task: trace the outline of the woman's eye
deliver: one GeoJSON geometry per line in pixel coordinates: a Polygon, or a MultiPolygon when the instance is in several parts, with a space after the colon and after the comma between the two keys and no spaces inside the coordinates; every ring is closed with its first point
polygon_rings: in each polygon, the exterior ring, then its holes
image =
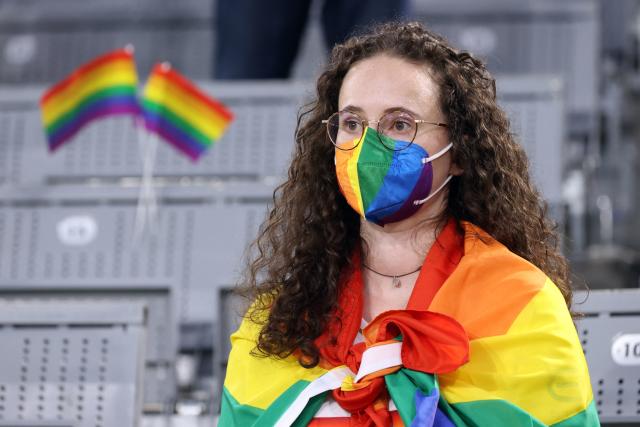
{"type": "Polygon", "coordinates": [[[409,122],[403,121],[398,120],[393,123],[393,130],[399,132],[405,132],[409,130],[410,130],[411,126],[409,122]]]}
{"type": "Polygon", "coordinates": [[[343,126],[346,130],[351,131],[356,131],[360,128],[360,123],[356,120],[350,119],[348,119],[344,121],[343,126]]]}

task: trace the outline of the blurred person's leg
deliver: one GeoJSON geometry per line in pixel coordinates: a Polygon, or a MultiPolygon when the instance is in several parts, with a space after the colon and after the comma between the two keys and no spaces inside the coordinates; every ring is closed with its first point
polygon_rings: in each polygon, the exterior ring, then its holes
{"type": "Polygon", "coordinates": [[[357,31],[373,24],[397,19],[404,20],[411,17],[410,0],[325,0],[322,9],[322,24],[325,41],[330,50],[337,43],[341,43],[352,34],[357,31]]]}
{"type": "Polygon", "coordinates": [[[289,77],[293,62],[297,54],[300,42],[308,17],[311,0],[270,0],[266,1],[244,0],[217,0],[216,50],[215,54],[214,77],[221,79],[279,79],[289,77]]]}

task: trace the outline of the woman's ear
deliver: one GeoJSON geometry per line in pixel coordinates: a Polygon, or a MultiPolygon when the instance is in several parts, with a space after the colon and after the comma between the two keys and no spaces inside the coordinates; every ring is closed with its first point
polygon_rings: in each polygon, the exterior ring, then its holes
{"type": "MultiPolygon", "coordinates": [[[[452,157],[451,163],[450,165],[449,174],[453,176],[460,176],[463,174],[463,170],[453,158],[453,155],[452,157]]],[[[469,135],[464,135],[463,138],[464,142],[467,143],[469,139],[469,135]]],[[[455,147],[455,142],[454,145],[455,147]]]]}
{"type": "MultiPolygon", "coordinates": [[[[459,176],[463,174],[463,170],[457,163],[453,158],[455,156],[451,156],[452,159],[450,165],[449,171],[449,175],[455,176],[459,176]]],[[[465,141],[469,138],[465,135],[464,137],[465,141]]]]}
{"type": "Polygon", "coordinates": [[[458,176],[462,175],[463,171],[464,170],[455,163],[453,161],[450,166],[449,173],[450,175],[454,176],[458,176]]]}

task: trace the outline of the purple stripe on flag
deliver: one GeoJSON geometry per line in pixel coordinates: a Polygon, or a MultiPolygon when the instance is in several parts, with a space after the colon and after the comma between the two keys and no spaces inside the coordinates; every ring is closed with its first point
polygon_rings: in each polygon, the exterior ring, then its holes
{"type": "Polygon", "coordinates": [[[145,127],[150,131],[155,132],[181,152],[188,156],[192,161],[196,161],[204,153],[208,147],[203,145],[160,115],[151,112],[145,109],[143,113],[145,120],[145,127]]]}
{"type": "Polygon", "coordinates": [[[435,416],[434,421],[433,427],[456,427],[456,426],[443,411],[439,408],[437,408],[435,416]]]}
{"type": "Polygon", "coordinates": [[[77,114],[75,118],[60,128],[52,134],[47,136],[50,151],[54,151],[68,141],[86,125],[92,121],[107,116],[129,114],[134,115],[139,114],[140,108],[135,97],[127,96],[108,98],[100,100],[95,103],[89,105],[77,114]]]}
{"type": "Polygon", "coordinates": [[[440,397],[438,388],[434,387],[428,395],[423,393],[420,389],[416,389],[414,397],[416,412],[414,419],[412,420],[411,427],[433,427],[436,415],[438,402],[440,397]]]}

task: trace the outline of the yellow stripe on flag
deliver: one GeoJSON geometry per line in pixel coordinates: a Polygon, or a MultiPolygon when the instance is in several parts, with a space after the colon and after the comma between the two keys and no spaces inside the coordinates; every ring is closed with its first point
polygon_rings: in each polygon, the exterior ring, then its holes
{"type": "Polygon", "coordinates": [[[122,85],[137,85],[137,77],[134,69],[128,64],[121,61],[116,65],[116,64],[103,67],[90,74],[80,82],[69,87],[46,102],[42,107],[42,115],[44,123],[47,127],[76,106],[84,99],[91,94],[110,87],[122,85]]]}
{"type": "Polygon", "coordinates": [[[202,133],[213,139],[218,139],[224,131],[229,122],[214,110],[199,100],[164,79],[154,76],[149,81],[145,87],[144,92],[144,98],[156,103],[164,105],[174,113],[193,125],[202,133]]]}
{"type": "Polygon", "coordinates": [[[359,157],[366,137],[366,133],[369,128],[366,128],[357,147],[352,151],[354,151],[353,155],[349,159],[347,168],[349,180],[355,195],[356,195],[358,207],[360,212],[364,214],[363,203],[359,182],[357,167],[359,157]]]}
{"type": "Polygon", "coordinates": [[[451,404],[490,399],[501,399],[512,403],[548,425],[562,421],[584,410],[593,399],[588,370],[577,333],[561,293],[548,278],[542,289],[519,314],[506,334],[470,341],[470,361],[455,371],[438,377],[443,397],[451,404]]]}

